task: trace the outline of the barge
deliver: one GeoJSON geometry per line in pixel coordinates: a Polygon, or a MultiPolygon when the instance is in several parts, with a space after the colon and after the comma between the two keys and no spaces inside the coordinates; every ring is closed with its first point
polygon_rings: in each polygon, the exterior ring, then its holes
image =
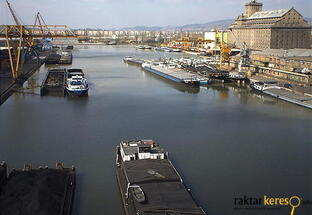
{"type": "Polygon", "coordinates": [[[56,163],[56,168],[40,167],[37,169],[33,169],[31,164],[25,164],[23,170],[12,170],[9,172],[6,164],[3,161],[0,165],[0,215],[7,215],[17,214],[30,215],[68,215],[72,214],[73,203],[75,191],[76,175],[75,168],[65,168],[63,163],[56,163]]]}
{"type": "Polygon", "coordinates": [[[151,140],[138,140],[134,141],[122,141],[117,147],[116,154],[116,166],[117,182],[121,196],[124,212],[125,215],[173,214],[185,214],[202,215],[206,214],[202,208],[196,203],[189,189],[186,188],[181,177],[171,162],[168,157],[168,152],[166,152],[157,144],[151,140]]]}
{"type": "Polygon", "coordinates": [[[50,54],[50,55],[45,58],[45,63],[46,65],[57,64],[72,64],[72,59],[73,57],[71,51],[63,51],[59,52],[54,52],[50,54]]]}
{"type": "Polygon", "coordinates": [[[209,79],[191,73],[175,67],[175,65],[165,65],[161,63],[155,62],[150,63],[146,62],[141,65],[144,70],[160,76],[169,80],[173,81],[177,83],[183,84],[191,86],[196,86],[208,84],[209,80],[209,79]]]}
{"type": "Polygon", "coordinates": [[[48,56],[45,58],[45,64],[47,65],[54,64],[58,64],[60,62],[61,56],[61,55],[54,52],[52,53],[48,56]]]}
{"type": "Polygon", "coordinates": [[[230,82],[229,76],[229,72],[223,70],[219,70],[211,66],[203,65],[196,65],[198,66],[182,64],[182,68],[192,73],[201,75],[213,81],[230,82]]]}
{"type": "Polygon", "coordinates": [[[123,59],[125,63],[131,64],[134,65],[139,66],[141,67],[144,62],[144,60],[133,58],[135,57],[130,57],[128,56],[123,59]]]}
{"type": "Polygon", "coordinates": [[[50,69],[52,70],[48,70],[47,74],[41,86],[40,91],[40,95],[43,96],[50,92],[53,93],[61,93],[64,95],[66,83],[66,79],[67,73],[66,69],[50,69]]]}
{"type": "Polygon", "coordinates": [[[61,56],[58,63],[61,64],[72,64],[72,59],[73,57],[71,52],[66,52],[64,51],[60,53],[61,56]]]}

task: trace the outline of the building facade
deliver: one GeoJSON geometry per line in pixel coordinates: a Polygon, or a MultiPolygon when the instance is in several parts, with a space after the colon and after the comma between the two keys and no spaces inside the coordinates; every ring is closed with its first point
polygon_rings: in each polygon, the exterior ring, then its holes
{"type": "Polygon", "coordinates": [[[293,8],[267,11],[262,11],[263,4],[256,1],[257,0],[253,0],[245,5],[245,10],[243,14],[239,16],[229,28],[228,37],[229,43],[239,48],[247,47],[253,49],[259,50],[266,49],[276,49],[311,48],[311,25],[304,19],[302,15],[293,8]]]}
{"type": "Polygon", "coordinates": [[[227,40],[228,34],[228,32],[226,31],[218,31],[215,29],[211,29],[211,31],[207,32],[204,33],[204,40],[207,41],[207,42],[204,47],[204,48],[209,49],[217,48],[221,43],[228,43],[228,38],[227,40]]]}

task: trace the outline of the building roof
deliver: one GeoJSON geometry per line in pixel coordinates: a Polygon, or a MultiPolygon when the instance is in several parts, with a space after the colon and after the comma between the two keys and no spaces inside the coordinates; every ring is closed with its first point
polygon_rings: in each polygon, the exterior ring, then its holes
{"type": "Polygon", "coordinates": [[[248,18],[249,19],[258,19],[273,18],[277,18],[281,17],[286,14],[289,10],[292,10],[290,9],[280,9],[278,10],[262,11],[257,12],[253,14],[253,15],[248,18]]]}

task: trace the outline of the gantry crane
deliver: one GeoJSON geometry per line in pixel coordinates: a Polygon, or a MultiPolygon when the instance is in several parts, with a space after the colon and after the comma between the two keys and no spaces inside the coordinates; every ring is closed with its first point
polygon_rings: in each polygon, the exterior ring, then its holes
{"type": "Polygon", "coordinates": [[[225,42],[224,41],[222,31],[221,34],[221,39],[222,40],[218,41],[218,36],[220,32],[219,31],[217,25],[215,28],[216,33],[215,40],[217,45],[218,43],[220,50],[219,67],[219,69],[222,69],[222,66],[224,62],[229,62],[230,52],[231,54],[231,49],[227,43],[225,42]]]}
{"type": "Polygon", "coordinates": [[[23,59],[25,52],[31,52],[34,48],[34,44],[33,42],[35,38],[78,38],[66,25],[46,25],[40,13],[37,13],[36,19],[34,25],[23,25],[12,8],[9,2],[6,1],[10,12],[14,20],[16,25],[0,25],[0,37],[5,39],[9,57],[11,71],[14,80],[18,79],[22,73],[23,59]]]}

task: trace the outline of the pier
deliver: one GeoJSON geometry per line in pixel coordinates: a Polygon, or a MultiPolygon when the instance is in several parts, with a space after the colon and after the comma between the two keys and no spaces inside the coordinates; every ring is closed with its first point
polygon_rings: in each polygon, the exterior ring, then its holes
{"type": "Polygon", "coordinates": [[[32,59],[25,63],[21,72],[21,74],[18,79],[14,79],[8,67],[3,66],[4,67],[0,73],[0,105],[1,105],[12,95],[16,88],[20,87],[28,78],[44,64],[44,58],[50,53],[48,52],[39,52],[39,54],[38,58],[32,59]]]}

